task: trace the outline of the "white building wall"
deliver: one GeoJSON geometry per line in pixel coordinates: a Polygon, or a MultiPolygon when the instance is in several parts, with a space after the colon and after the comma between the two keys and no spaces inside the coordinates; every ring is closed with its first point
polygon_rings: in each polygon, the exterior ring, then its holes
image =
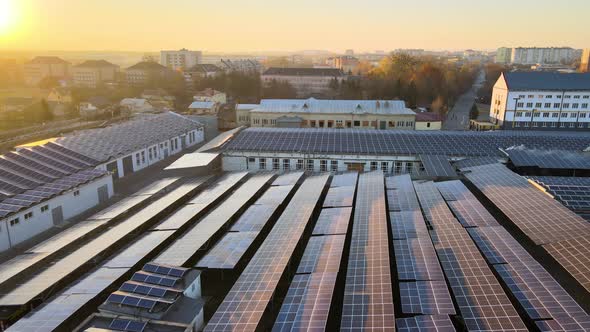
{"type": "Polygon", "coordinates": [[[6,250],[13,246],[29,239],[49,229],[54,226],[52,214],[52,209],[62,206],[63,218],[65,222],[78,215],[99,204],[98,189],[106,184],[108,190],[108,194],[111,198],[113,194],[113,184],[111,176],[106,176],[71,190],[34,206],[28,209],[0,220],[0,251],[6,250]],[[31,212],[34,213],[32,217],[25,219],[25,215],[31,212]],[[18,218],[18,223],[11,225],[10,221],[18,218]],[[41,211],[41,208],[47,206],[46,211],[41,211]],[[75,192],[79,192],[79,194],[74,195],[75,192]]]}

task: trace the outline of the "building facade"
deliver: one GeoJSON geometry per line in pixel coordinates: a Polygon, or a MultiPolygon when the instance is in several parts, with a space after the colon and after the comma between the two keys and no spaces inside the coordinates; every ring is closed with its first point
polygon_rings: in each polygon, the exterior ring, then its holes
{"type": "Polygon", "coordinates": [[[200,63],[202,58],[202,52],[198,51],[193,51],[185,49],[183,49],[176,51],[164,51],[166,50],[160,52],[160,64],[171,69],[175,70],[179,70],[183,71],[192,67],[200,63]]]}
{"type": "Polygon", "coordinates": [[[431,112],[417,112],[415,122],[416,122],[415,129],[418,130],[441,130],[442,128],[443,117],[439,113],[431,112]]]}
{"type": "MultiPolygon", "coordinates": [[[[397,100],[321,100],[310,98],[293,100],[273,99],[262,100],[259,106],[248,111],[251,127],[285,127],[316,128],[357,128],[388,129],[399,129],[414,130],[416,114],[405,106],[405,102],[397,100]]],[[[238,123],[243,122],[246,111],[237,111],[238,123]]]]}
{"type": "Polygon", "coordinates": [[[496,53],[495,62],[501,64],[506,64],[510,63],[511,59],[512,52],[512,48],[500,47],[502,48],[498,48],[496,53]]]}
{"type": "Polygon", "coordinates": [[[116,80],[120,67],[104,60],[89,60],[73,67],[72,70],[73,83],[75,86],[95,88],[105,82],[111,82],[116,80]]]}
{"type": "Polygon", "coordinates": [[[53,56],[39,56],[28,62],[24,66],[23,71],[25,84],[30,85],[36,85],[44,79],[48,77],[57,78],[64,78],[69,76],[70,70],[70,63],[60,58],[53,56]]]}
{"type": "Polygon", "coordinates": [[[290,83],[297,91],[298,97],[306,97],[329,94],[331,90],[330,86],[330,82],[334,80],[340,82],[345,79],[345,75],[340,69],[334,68],[281,68],[273,67],[268,69],[263,73],[262,78],[263,84],[270,85],[273,81],[290,83]]]}
{"type": "Polygon", "coordinates": [[[539,64],[566,64],[571,63],[574,59],[574,49],[567,47],[565,47],[535,48],[537,47],[529,48],[519,47],[517,48],[513,48],[511,54],[511,63],[514,64],[530,65],[539,64]]]}
{"type": "Polygon", "coordinates": [[[490,122],[503,129],[526,130],[590,130],[590,73],[568,73],[564,74],[547,72],[513,72],[502,74],[494,86],[490,111],[490,122]]]}
{"type": "Polygon", "coordinates": [[[586,49],[584,49],[582,55],[580,65],[580,71],[585,73],[590,71],[590,48],[586,49]]]}
{"type": "Polygon", "coordinates": [[[129,85],[138,86],[144,85],[150,82],[152,82],[165,77],[170,74],[170,69],[155,62],[149,61],[143,61],[126,69],[126,80],[129,85]]]}

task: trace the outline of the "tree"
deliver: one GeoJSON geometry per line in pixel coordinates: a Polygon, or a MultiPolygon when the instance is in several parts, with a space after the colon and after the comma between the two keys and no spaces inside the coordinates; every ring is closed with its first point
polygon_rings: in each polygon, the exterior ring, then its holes
{"type": "Polygon", "coordinates": [[[473,105],[470,111],[469,116],[471,120],[473,120],[477,119],[479,115],[479,111],[476,105],[477,104],[473,104],[473,105]]]}
{"type": "Polygon", "coordinates": [[[262,97],[270,99],[292,99],[297,97],[297,91],[289,82],[283,81],[272,80],[269,85],[264,87],[262,93],[262,97]]]}
{"type": "Polygon", "coordinates": [[[445,106],[443,98],[439,95],[432,103],[431,106],[431,110],[444,116],[444,110],[445,110],[444,106],[445,106]]]}

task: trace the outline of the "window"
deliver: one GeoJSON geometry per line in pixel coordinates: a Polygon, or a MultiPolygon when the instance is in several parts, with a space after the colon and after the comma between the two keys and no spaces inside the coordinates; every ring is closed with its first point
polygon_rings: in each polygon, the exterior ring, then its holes
{"type": "Polygon", "coordinates": [[[314,160],[310,159],[307,160],[306,170],[309,171],[314,171],[314,160]]]}
{"type": "Polygon", "coordinates": [[[310,120],[310,127],[316,127],[316,121],[314,120],[310,120]]]}
{"type": "Polygon", "coordinates": [[[263,170],[266,169],[266,158],[259,158],[259,169],[263,170]]]}
{"type": "Polygon", "coordinates": [[[406,124],[407,127],[412,127],[413,126],[413,122],[409,121],[407,121],[406,124]]]}
{"type": "Polygon", "coordinates": [[[360,125],[360,121],[356,120],[354,122],[354,126],[357,127],[361,126],[360,125]]]}
{"type": "Polygon", "coordinates": [[[566,109],[570,107],[570,104],[568,103],[564,103],[563,106],[564,109],[566,109]]]}
{"type": "Polygon", "coordinates": [[[406,170],[409,174],[413,174],[413,162],[406,162],[406,170]]]}
{"type": "Polygon", "coordinates": [[[569,95],[564,96],[565,99],[569,99],[572,97],[569,95]]]}
{"type": "Polygon", "coordinates": [[[567,118],[568,117],[568,113],[562,113],[561,116],[563,118],[567,118]]]}
{"type": "Polygon", "coordinates": [[[24,219],[27,220],[33,217],[33,213],[32,211],[24,214],[24,219]]]}
{"type": "Polygon", "coordinates": [[[333,126],[333,122],[332,120],[328,120],[327,122],[327,126],[328,128],[332,128],[333,126]]]}
{"type": "Polygon", "coordinates": [[[583,99],[589,99],[590,97],[589,95],[585,95],[584,94],[583,99]]]}
{"type": "Polygon", "coordinates": [[[426,128],[430,128],[431,124],[429,121],[426,126],[428,127],[426,128]]]}
{"type": "Polygon", "coordinates": [[[15,226],[16,225],[20,222],[19,218],[15,218],[11,220],[9,221],[11,222],[9,222],[11,226],[15,226]]]}
{"type": "Polygon", "coordinates": [[[352,122],[347,120],[346,122],[346,126],[347,128],[351,128],[352,126],[352,122]]]}
{"type": "Polygon", "coordinates": [[[516,112],[516,117],[521,117],[523,113],[524,112],[516,112]]]}
{"type": "Polygon", "coordinates": [[[582,122],[578,123],[578,127],[580,128],[583,128],[584,127],[584,123],[580,123],[582,122]]]}
{"type": "Polygon", "coordinates": [[[579,104],[577,103],[573,103],[572,105],[572,109],[578,109],[579,108],[579,104]]]}
{"type": "Polygon", "coordinates": [[[579,118],[586,118],[586,113],[580,113],[579,116],[579,118]]]}
{"type": "Polygon", "coordinates": [[[545,103],[544,106],[546,108],[550,108],[551,107],[551,103],[545,103]]]}
{"type": "Polygon", "coordinates": [[[395,128],[395,121],[388,121],[388,127],[391,128],[395,128]]]}
{"type": "Polygon", "coordinates": [[[526,112],[525,115],[525,117],[529,118],[530,116],[531,118],[531,112],[526,112]]]}
{"type": "Polygon", "coordinates": [[[373,161],[371,162],[370,163],[370,170],[372,171],[377,170],[377,162],[373,161]]]}
{"type": "Polygon", "coordinates": [[[556,122],[551,122],[551,127],[554,128],[556,127],[556,122]]]}
{"type": "Polygon", "coordinates": [[[549,117],[549,113],[548,112],[544,112],[542,116],[545,118],[548,118],[549,117]]]}
{"type": "Polygon", "coordinates": [[[388,166],[388,162],[381,162],[381,170],[385,173],[387,173],[389,168],[388,166]]]}
{"type": "Polygon", "coordinates": [[[283,170],[290,170],[290,160],[288,159],[283,159],[283,170]]]}
{"type": "Polygon", "coordinates": [[[542,105],[542,103],[536,103],[535,106],[536,108],[540,108],[542,105]]]}
{"type": "Polygon", "coordinates": [[[296,169],[298,170],[302,170],[303,168],[303,163],[304,163],[302,159],[298,159],[296,165],[296,169]]]}
{"type": "Polygon", "coordinates": [[[559,113],[552,113],[552,117],[555,118],[559,117],[559,113]]]}
{"type": "Polygon", "coordinates": [[[560,107],[560,103],[554,103],[553,106],[555,108],[559,108],[560,107]]]}
{"type": "Polygon", "coordinates": [[[403,127],[404,125],[404,121],[397,121],[397,126],[399,127],[403,127]]]}
{"type": "Polygon", "coordinates": [[[136,166],[139,166],[141,162],[140,157],[140,153],[137,153],[135,154],[136,166]]]}
{"type": "Polygon", "coordinates": [[[142,163],[145,163],[146,161],[146,156],[145,151],[142,151],[141,153],[141,157],[142,163]]]}
{"type": "Polygon", "coordinates": [[[396,161],[394,165],[394,168],[395,174],[401,174],[402,172],[402,166],[403,166],[402,162],[398,161],[396,161]]]}
{"type": "Polygon", "coordinates": [[[557,95],[556,98],[560,99],[563,97],[561,95],[557,95]]]}
{"type": "Polygon", "coordinates": [[[318,123],[320,128],[324,128],[325,127],[324,123],[325,125],[325,121],[323,120],[319,120],[318,123]]]}
{"type": "Polygon", "coordinates": [[[580,99],[580,95],[576,95],[572,97],[575,99],[580,99]]]}
{"type": "Polygon", "coordinates": [[[334,160],[333,159],[330,163],[330,167],[332,172],[337,172],[338,170],[338,161],[334,160]]]}
{"type": "Polygon", "coordinates": [[[369,121],[362,121],[362,126],[365,127],[369,127],[369,121]]]}
{"type": "Polygon", "coordinates": [[[326,172],[327,170],[327,160],[320,160],[320,171],[322,172],[326,172]]]}
{"type": "Polygon", "coordinates": [[[540,117],[540,113],[539,112],[535,112],[533,115],[533,117],[540,117]]]}
{"type": "Polygon", "coordinates": [[[336,120],[336,127],[338,128],[342,128],[343,126],[343,121],[341,120],[336,120]]]}
{"type": "Polygon", "coordinates": [[[80,192],[81,191],[77,190],[73,192],[73,196],[79,196],[80,194],[80,192]]]}
{"type": "Polygon", "coordinates": [[[518,99],[519,97],[519,99],[526,98],[526,96],[524,95],[519,95],[518,99]]]}
{"type": "Polygon", "coordinates": [[[534,98],[534,95],[528,95],[528,98],[534,98]]]}
{"type": "Polygon", "coordinates": [[[524,102],[518,102],[517,105],[517,107],[521,107],[520,108],[524,107],[524,102]]]}
{"type": "Polygon", "coordinates": [[[279,170],[280,168],[280,160],[277,158],[273,158],[272,162],[272,166],[273,170],[279,170]]]}
{"type": "Polygon", "coordinates": [[[551,95],[548,95],[544,98],[550,99],[554,96],[551,95]]]}
{"type": "Polygon", "coordinates": [[[43,205],[45,206],[41,206],[40,210],[42,211],[40,212],[44,212],[48,211],[49,208],[48,205],[43,205]]]}
{"type": "Polygon", "coordinates": [[[256,160],[254,159],[256,158],[248,158],[248,164],[254,164],[256,160]]]}
{"type": "Polygon", "coordinates": [[[532,108],[533,107],[533,103],[531,102],[530,102],[526,104],[527,109],[528,108],[532,108]]]}
{"type": "Polygon", "coordinates": [[[582,103],[582,108],[587,109],[588,107],[588,103],[582,103]]]}

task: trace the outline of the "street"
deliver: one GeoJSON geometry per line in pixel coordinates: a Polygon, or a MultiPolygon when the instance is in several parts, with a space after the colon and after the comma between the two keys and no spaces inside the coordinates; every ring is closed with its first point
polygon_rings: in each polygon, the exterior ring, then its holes
{"type": "Polygon", "coordinates": [[[472,87],[464,94],[459,98],[453,107],[449,112],[445,121],[443,124],[443,130],[467,130],[469,126],[469,114],[477,95],[477,92],[481,87],[485,79],[485,73],[483,68],[479,73],[472,87]]]}

